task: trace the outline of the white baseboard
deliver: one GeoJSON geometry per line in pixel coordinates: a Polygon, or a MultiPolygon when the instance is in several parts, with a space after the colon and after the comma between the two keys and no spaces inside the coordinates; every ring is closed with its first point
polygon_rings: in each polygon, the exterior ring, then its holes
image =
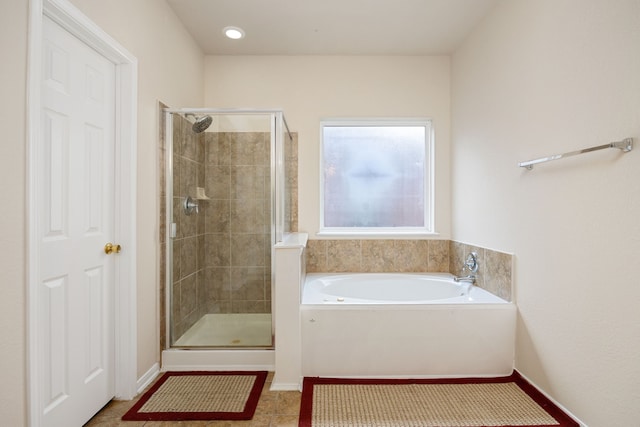
{"type": "Polygon", "coordinates": [[[580,420],[566,408],[554,399],[543,390],[534,383],[533,381],[516,369],[519,375],[528,382],[538,391],[542,394],[566,414],[580,424],[581,427],[588,427],[586,423],[585,423],[580,420]]]}
{"type": "Polygon", "coordinates": [[[270,391],[301,391],[302,387],[300,383],[272,383],[270,387],[270,391]]]}
{"type": "Polygon", "coordinates": [[[158,363],[155,363],[142,377],[137,380],[137,393],[139,394],[143,392],[155,379],[160,373],[160,368],[158,363]]]}

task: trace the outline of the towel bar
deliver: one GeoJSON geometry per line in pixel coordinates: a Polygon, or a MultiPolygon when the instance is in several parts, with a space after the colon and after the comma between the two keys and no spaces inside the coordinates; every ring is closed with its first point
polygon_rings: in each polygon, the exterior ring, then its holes
{"type": "Polygon", "coordinates": [[[580,154],[599,150],[609,148],[616,148],[621,150],[626,153],[633,149],[633,138],[625,138],[623,140],[602,145],[583,149],[569,152],[561,154],[557,154],[532,160],[517,163],[519,167],[523,167],[530,171],[534,165],[580,154]]]}

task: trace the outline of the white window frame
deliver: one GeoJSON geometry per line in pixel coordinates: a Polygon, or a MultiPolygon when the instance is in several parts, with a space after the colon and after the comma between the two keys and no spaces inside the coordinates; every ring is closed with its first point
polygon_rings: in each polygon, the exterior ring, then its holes
{"type": "Polygon", "coordinates": [[[324,119],[320,121],[320,141],[319,148],[320,170],[320,222],[318,235],[329,236],[379,236],[384,237],[431,236],[438,235],[435,231],[435,189],[434,136],[432,120],[425,118],[351,118],[347,119],[324,119]],[[338,126],[350,127],[359,126],[363,127],[370,126],[425,126],[425,150],[424,197],[425,205],[424,214],[424,227],[325,227],[324,202],[325,198],[324,189],[324,127],[340,127],[338,126]]]}

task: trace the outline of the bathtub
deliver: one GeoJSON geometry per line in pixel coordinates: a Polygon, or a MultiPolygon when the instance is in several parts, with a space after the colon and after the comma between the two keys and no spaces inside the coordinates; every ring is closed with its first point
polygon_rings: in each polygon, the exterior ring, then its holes
{"type": "Polygon", "coordinates": [[[515,342],[516,306],[478,287],[455,282],[452,275],[441,273],[363,273],[333,274],[309,273],[304,280],[300,307],[302,340],[302,372],[304,376],[424,378],[438,377],[501,376],[510,374],[513,369],[515,342]]]}
{"type": "Polygon", "coordinates": [[[408,273],[374,273],[324,274],[312,273],[307,275],[302,298],[302,304],[453,304],[476,303],[506,303],[502,299],[490,293],[467,282],[455,282],[452,275],[443,273],[416,274],[408,273]]]}

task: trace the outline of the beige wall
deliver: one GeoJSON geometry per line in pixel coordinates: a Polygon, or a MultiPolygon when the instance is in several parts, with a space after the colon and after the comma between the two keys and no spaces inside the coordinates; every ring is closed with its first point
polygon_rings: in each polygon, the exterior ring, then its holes
{"type": "Polygon", "coordinates": [[[477,28],[452,58],[452,203],[454,239],[515,253],[515,294],[519,309],[516,367],[591,427],[628,426],[637,424],[640,417],[640,369],[640,292],[637,257],[640,253],[640,59],[640,2],[636,0],[526,0],[501,2],[494,12],[477,28]],[[632,136],[639,148],[627,154],[609,150],[540,165],[529,171],[516,167],[517,162],[551,154],[598,145],[632,136]]]}
{"type": "MultiPolygon", "coordinates": [[[[138,288],[138,377],[158,362],[157,313],[158,213],[157,178],[157,99],[176,106],[202,106],[203,57],[199,49],[168,6],[163,2],[148,0],[99,2],[88,0],[72,0],[79,8],[134,55],[139,60],[138,135],[138,288]]],[[[0,364],[4,382],[0,390],[0,417],[3,425],[26,425],[27,398],[26,393],[26,248],[26,144],[25,140],[28,4],[26,0],[3,0],[0,6],[0,48],[3,55],[2,76],[0,84],[3,101],[0,107],[0,119],[3,141],[0,145],[0,192],[4,201],[0,206],[0,283],[3,287],[0,302],[0,321],[4,331],[1,345],[0,364]]]]}
{"type": "Polygon", "coordinates": [[[0,3],[0,50],[3,59],[1,68],[0,91],[4,100],[0,105],[0,129],[2,136],[0,147],[0,193],[4,202],[0,204],[0,290],[0,322],[3,332],[0,347],[0,369],[2,373],[2,386],[0,390],[0,418],[3,424],[16,426],[25,425],[26,403],[26,330],[25,231],[26,222],[25,202],[26,122],[25,107],[27,56],[27,38],[28,4],[23,0],[11,0],[0,3]]]}
{"type": "Polygon", "coordinates": [[[450,112],[449,58],[445,56],[427,57],[383,56],[377,57],[355,56],[209,56],[205,60],[205,104],[209,107],[235,107],[282,108],[292,131],[299,133],[299,230],[310,233],[310,238],[314,238],[319,226],[319,123],[322,118],[349,117],[432,117],[435,134],[436,170],[436,229],[444,240],[450,236],[449,144],[450,112]]]}

